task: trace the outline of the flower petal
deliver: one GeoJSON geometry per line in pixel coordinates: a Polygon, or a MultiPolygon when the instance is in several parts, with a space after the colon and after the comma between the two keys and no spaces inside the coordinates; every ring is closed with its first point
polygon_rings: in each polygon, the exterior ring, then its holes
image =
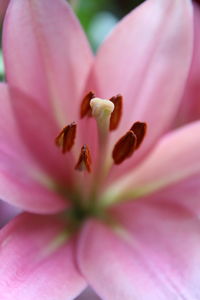
{"type": "Polygon", "coordinates": [[[200,121],[192,123],[165,135],[160,141],[144,162],[139,166],[135,170],[119,181],[115,182],[109,189],[106,195],[108,203],[124,200],[131,199],[131,197],[135,198],[150,194],[158,190],[177,183],[200,173],[200,151],[199,153],[200,143],[199,135],[200,129],[200,121]]]}
{"type": "Polygon", "coordinates": [[[115,216],[128,233],[132,236],[133,244],[135,239],[140,246],[141,254],[150,264],[153,268],[155,273],[163,282],[166,286],[170,286],[174,291],[180,293],[179,297],[169,297],[169,299],[198,299],[200,294],[199,284],[200,280],[200,275],[198,267],[200,260],[199,250],[200,242],[200,224],[199,220],[194,213],[190,211],[180,204],[164,201],[159,203],[155,196],[150,202],[147,198],[145,202],[129,203],[122,205],[115,211],[115,216]]]}
{"type": "MultiPolygon", "coordinates": [[[[53,213],[61,211],[69,205],[67,201],[57,194],[36,181],[27,174],[22,171],[18,171],[18,166],[16,166],[16,162],[11,166],[10,164],[6,167],[10,170],[0,170],[0,198],[7,202],[20,208],[31,212],[38,213],[53,213]]],[[[11,165],[13,162],[11,160],[11,165]]]]}
{"type": "MultiPolygon", "coordinates": [[[[37,145],[33,145],[33,149],[27,149],[25,143],[22,138],[22,134],[18,130],[18,125],[16,121],[16,115],[14,116],[9,96],[7,84],[0,84],[0,138],[1,142],[0,147],[0,198],[10,203],[18,206],[24,209],[40,213],[49,213],[56,212],[66,207],[67,202],[54,192],[52,192],[49,188],[53,188],[51,180],[37,164],[33,155],[30,154],[37,145]]],[[[33,110],[26,110],[29,114],[22,110],[20,116],[21,120],[20,123],[32,142],[36,142],[36,136],[40,136],[43,130],[30,132],[28,125],[35,123],[36,127],[37,120],[32,116],[33,110]],[[27,123],[23,123],[26,119],[27,123]],[[31,122],[31,117],[33,121],[31,122]]],[[[15,98],[21,109],[20,103],[27,103],[26,99],[22,97],[19,99],[15,98]]],[[[43,149],[39,148],[40,152],[45,149],[41,142],[43,149]]],[[[35,108],[30,104],[29,108],[35,108]]],[[[50,130],[46,133],[50,136],[50,130]]],[[[54,174],[56,174],[56,168],[54,168],[54,174]]],[[[55,147],[52,141],[52,148],[55,147]]],[[[59,154],[58,156],[58,166],[59,164],[59,154]]],[[[44,125],[48,127],[48,123],[44,125]]],[[[48,154],[51,151],[47,150],[48,154]]]]}
{"type": "Polygon", "coordinates": [[[81,28],[72,11],[64,0],[38,0],[34,1],[20,0],[12,0],[6,16],[3,36],[4,42],[4,53],[7,78],[9,83],[17,87],[39,101],[41,105],[46,107],[48,110],[52,109],[62,126],[69,122],[73,121],[79,111],[78,105],[84,84],[93,58],[88,44],[81,28]]]}
{"type": "Polygon", "coordinates": [[[168,212],[162,211],[162,215],[152,212],[148,213],[144,207],[143,214],[136,210],[133,218],[133,211],[126,212],[121,216],[126,226],[124,231],[120,229],[115,233],[104,225],[96,222],[89,223],[83,231],[79,246],[79,253],[78,260],[82,272],[92,286],[103,299],[116,300],[124,299],[129,300],[135,299],[150,300],[160,299],[158,300],[198,299],[200,291],[199,286],[200,277],[198,267],[200,260],[199,248],[200,240],[200,229],[199,222],[183,212],[172,211],[168,212]]]}
{"type": "Polygon", "coordinates": [[[175,126],[199,119],[200,115],[200,34],[199,30],[200,26],[200,5],[193,1],[194,13],[194,50],[192,63],[190,72],[184,95],[180,109],[180,110],[175,120],[175,126]]]}
{"type": "Polygon", "coordinates": [[[69,181],[71,176],[71,169],[72,171],[74,166],[72,152],[64,156],[55,144],[55,138],[60,130],[56,123],[54,118],[49,114],[36,102],[34,98],[25,94],[19,90],[13,87],[9,87],[11,99],[11,102],[15,119],[16,119],[16,125],[22,138],[24,144],[27,148],[28,153],[43,170],[52,178],[65,183],[69,181]]]}
{"type": "Polygon", "coordinates": [[[200,200],[199,202],[200,196],[200,172],[184,180],[169,186],[152,194],[152,195],[145,197],[147,201],[151,201],[153,198],[155,201],[159,201],[171,203],[175,203],[183,206],[199,217],[200,215],[200,200]]]}
{"type": "Polygon", "coordinates": [[[1,149],[2,149],[7,152],[12,153],[13,156],[15,156],[19,157],[23,155],[23,159],[27,161],[30,159],[23,146],[23,142],[17,130],[16,129],[16,123],[11,104],[10,102],[9,91],[7,84],[4,83],[0,83],[0,131],[1,149]]]}
{"type": "Polygon", "coordinates": [[[136,121],[146,122],[148,126],[147,136],[140,150],[130,159],[113,169],[113,176],[116,176],[129,169],[147,153],[164,131],[168,129],[179,107],[190,65],[192,53],[192,24],[192,15],[191,2],[187,0],[180,1],[168,0],[150,0],[145,2],[124,18],[105,42],[100,49],[96,60],[92,75],[91,82],[92,87],[100,97],[107,98],[120,93],[124,98],[124,107],[122,119],[119,130],[114,133],[111,138],[112,144],[118,140],[132,125],[136,121]]]}
{"type": "Polygon", "coordinates": [[[67,241],[67,233],[63,223],[55,217],[31,215],[32,214],[22,214],[5,227],[0,233],[0,243],[1,247],[0,262],[0,293],[2,297],[7,300],[15,299],[18,300],[33,300],[37,298],[45,300],[63,300],[72,299],[78,295],[86,286],[83,279],[76,268],[74,260],[74,249],[75,245],[73,240],[67,241]]]}

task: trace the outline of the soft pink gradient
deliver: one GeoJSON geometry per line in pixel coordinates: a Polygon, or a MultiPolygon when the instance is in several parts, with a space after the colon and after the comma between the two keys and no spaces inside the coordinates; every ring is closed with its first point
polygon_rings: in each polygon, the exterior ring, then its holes
{"type": "Polygon", "coordinates": [[[181,125],[187,122],[190,122],[200,118],[200,34],[199,30],[200,26],[200,3],[197,4],[194,0],[193,6],[194,4],[194,50],[192,63],[189,76],[184,95],[182,104],[180,108],[180,110],[177,116],[176,125],[181,125]]]}
{"type": "Polygon", "coordinates": [[[144,206],[140,205],[124,207],[120,207],[118,214],[119,219],[124,227],[125,235],[120,236],[112,232],[112,230],[103,224],[93,221],[87,224],[82,233],[79,246],[78,261],[85,276],[100,296],[104,299],[113,299],[117,300],[124,299],[157,299],[161,300],[174,299],[198,299],[199,293],[199,273],[198,266],[200,257],[199,250],[199,240],[200,228],[198,220],[181,207],[166,204],[153,206],[153,204],[147,202],[144,206]]]}
{"type": "MultiPolygon", "coordinates": [[[[176,130],[181,106],[188,101],[195,103],[193,90],[186,85],[192,60],[198,75],[199,69],[195,62],[194,40],[197,41],[196,28],[199,14],[198,7],[189,0],[148,0],[123,19],[115,28],[94,57],[82,30],[71,9],[64,0],[11,0],[6,15],[3,28],[3,48],[7,82],[0,85],[0,198],[27,211],[15,218],[0,231],[0,295],[3,300],[31,300],[35,299],[60,300],[75,299],[88,285],[104,300],[175,300],[182,299],[195,300],[200,298],[200,276],[199,272],[200,256],[199,196],[200,168],[200,121],[187,124],[188,117],[181,122],[184,126],[176,130]],[[92,149],[93,161],[97,156],[97,134],[94,119],[78,122],[77,143],[70,153],[63,156],[54,144],[54,138],[62,127],[78,118],[81,99],[88,88],[93,88],[98,96],[108,98],[120,92],[124,97],[124,107],[121,126],[109,137],[109,149],[129,129],[133,122],[140,120],[148,123],[147,138],[138,153],[121,165],[112,167],[109,177],[103,178],[106,184],[102,186],[102,194],[114,186],[126,188],[120,203],[113,203],[107,211],[109,219],[91,218],[84,223],[77,234],[71,235],[67,211],[73,204],[70,193],[64,196],[62,188],[69,190],[82,179],[73,169],[83,141],[92,149]]],[[[197,116],[192,111],[188,120],[194,120],[197,116]]],[[[194,77],[189,76],[190,85],[194,77]]],[[[88,182],[86,175],[82,183],[88,182]]]]}
{"type": "Polygon", "coordinates": [[[32,300],[39,296],[42,299],[61,299],[59,300],[71,299],[78,295],[80,290],[85,288],[86,284],[82,277],[79,273],[74,263],[74,241],[69,239],[68,243],[58,241],[60,235],[65,234],[65,228],[61,221],[54,217],[34,215],[24,213],[11,222],[0,234],[1,246],[0,277],[6,278],[6,281],[1,281],[0,285],[1,295],[7,299],[28,299],[32,300]],[[19,268],[19,261],[20,263],[20,271],[19,268]]]}

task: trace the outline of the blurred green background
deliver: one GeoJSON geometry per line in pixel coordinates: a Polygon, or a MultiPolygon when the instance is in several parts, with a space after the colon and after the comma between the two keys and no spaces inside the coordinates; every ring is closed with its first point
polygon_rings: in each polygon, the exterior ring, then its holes
{"type": "MultiPolygon", "coordinates": [[[[99,46],[102,42],[119,20],[133,9],[145,0],[68,0],[72,6],[82,25],[87,35],[93,50],[95,53],[99,46]]],[[[1,47],[0,50],[0,80],[4,80],[4,68],[1,47]]]]}
{"type": "Polygon", "coordinates": [[[133,9],[145,0],[69,0],[75,11],[87,35],[92,47],[95,52],[98,47],[106,36],[112,29],[119,20],[133,9]]]}

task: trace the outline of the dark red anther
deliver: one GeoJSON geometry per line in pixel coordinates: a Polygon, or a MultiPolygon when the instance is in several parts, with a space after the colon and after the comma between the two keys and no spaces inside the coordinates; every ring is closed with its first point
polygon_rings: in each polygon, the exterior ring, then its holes
{"type": "Polygon", "coordinates": [[[125,135],[121,137],[117,143],[115,145],[112,154],[113,159],[115,164],[119,164],[132,155],[135,149],[136,149],[137,139],[136,135],[130,129],[125,135]]]}
{"type": "Polygon", "coordinates": [[[91,117],[92,115],[92,110],[90,106],[90,103],[91,99],[95,98],[95,95],[91,90],[83,99],[81,103],[80,112],[80,117],[82,118],[86,116],[91,117]]]}
{"type": "Polygon", "coordinates": [[[110,122],[110,130],[115,130],[118,126],[121,119],[122,114],[123,98],[121,95],[117,95],[115,96],[111,98],[110,97],[110,101],[114,104],[114,110],[111,115],[110,122]]]}
{"type": "Polygon", "coordinates": [[[87,146],[88,145],[84,145],[83,147],[82,145],[81,151],[77,164],[76,163],[75,169],[81,171],[88,170],[86,171],[91,172],[91,157],[89,149],[87,146]]]}
{"type": "Polygon", "coordinates": [[[71,149],[74,144],[75,139],[76,135],[76,130],[77,126],[75,122],[72,123],[64,127],[59,134],[55,139],[55,142],[57,146],[62,148],[62,153],[65,153],[71,150],[71,149]]]}
{"type": "Polygon", "coordinates": [[[146,134],[147,128],[147,124],[142,122],[137,121],[137,122],[134,123],[130,130],[133,131],[137,138],[137,141],[136,148],[137,150],[140,146],[146,134]]]}

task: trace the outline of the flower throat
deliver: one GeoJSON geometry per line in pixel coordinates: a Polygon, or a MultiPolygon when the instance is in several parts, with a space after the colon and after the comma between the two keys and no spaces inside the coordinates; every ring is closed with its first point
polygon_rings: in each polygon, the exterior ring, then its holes
{"type": "MultiPolygon", "coordinates": [[[[72,204],[71,216],[72,218],[80,221],[80,222],[90,215],[98,215],[99,212],[97,200],[100,188],[108,173],[110,168],[106,167],[107,156],[108,152],[109,132],[117,129],[121,120],[123,107],[123,99],[121,95],[114,96],[108,100],[99,98],[96,97],[94,93],[90,91],[82,100],[80,108],[80,118],[95,118],[97,124],[99,155],[98,160],[95,164],[95,168],[93,168],[93,162],[90,149],[86,144],[82,145],[79,156],[74,167],[75,170],[81,172],[91,174],[93,178],[88,198],[88,201],[81,201],[82,193],[78,194],[77,191],[72,193],[71,198],[72,204]]],[[[146,135],[147,127],[146,123],[138,121],[132,124],[132,126],[115,144],[112,150],[112,160],[113,164],[118,165],[122,163],[127,159],[131,157],[135,151],[139,149],[146,135]]],[[[77,130],[77,124],[74,122],[67,125],[63,128],[55,139],[55,143],[61,150],[63,154],[70,152],[75,143],[77,130]]]]}
{"type": "MultiPolygon", "coordinates": [[[[89,92],[83,99],[81,104],[80,113],[80,118],[89,117],[93,117],[96,119],[98,128],[99,136],[99,144],[103,143],[107,143],[108,133],[113,130],[117,129],[121,119],[122,114],[123,100],[121,95],[114,96],[108,100],[96,98],[94,92],[89,92]]],[[[137,121],[132,126],[122,137],[118,140],[113,148],[112,155],[113,160],[115,164],[121,164],[125,160],[131,156],[140,146],[146,134],[147,127],[146,123],[137,121]]],[[[63,154],[71,150],[75,142],[77,125],[75,122],[74,122],[64,127],[58,135],[55,140],[56,145],[61,148],[63,154]]],[[[75,169],[81,171],[85,170],[91,173],[92,167],[92,163],[90,151],[87,145],[83,145],[80,151],[80,155],[77,164],[75,165],[75,169]]]]}

